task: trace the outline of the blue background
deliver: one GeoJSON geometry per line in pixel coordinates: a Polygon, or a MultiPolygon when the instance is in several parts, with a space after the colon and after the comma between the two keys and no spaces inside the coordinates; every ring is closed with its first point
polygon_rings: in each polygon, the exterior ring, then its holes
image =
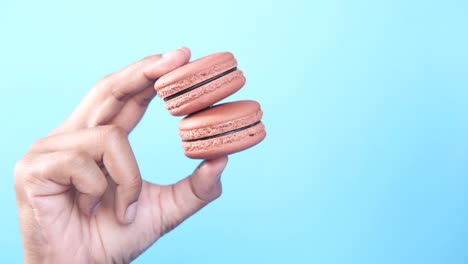
{"type": "MultiPolygon", "coordinates": [[[[262,103],[268,135],[265,141],[253,149],[232,156],[223,178],[223,196],[159,241],[134,263],[468,263],[468,33],[468,1],[338,0],[316,1],[148,1],[6,1],[0,2],[0,74],[1,78],[0,199],[1,217],[0,256],[3,262],[21,262],[22,256],[12,178],[14,164],[35,140],[45,135],[65,118],[99,78],[145,56],[166,51],[185,45],[192,49],[193,59],[222,50],[233,51],[248,79],[246,86],[228,100],[255,99],[262,103]]],[[[189,174],[198,162],[184,158],[177,133],[177,119],[169,115],[160,99],[155,99],[141,124],[130,137],[145,179],[160,183],[172,183],[189,174]]]]}

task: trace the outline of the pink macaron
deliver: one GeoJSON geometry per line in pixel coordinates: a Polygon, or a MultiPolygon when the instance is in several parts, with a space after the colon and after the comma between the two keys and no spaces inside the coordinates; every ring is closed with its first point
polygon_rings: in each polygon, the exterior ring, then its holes
{"type": "Polygon", "coordinates": [[[195,159],[211,159],[235,153],[251,147],[259,143],[265,138],[266,134],[265,128],[261,120],[263,113],[258,102],[247,100],[217,105],[198,112],[188,116],[181,120],[179,124],[179,133],[182,139],[182,146],[187,157],[195,159]]]}
{"type": "Polygon", "coordinates": [[[220,52],[199,59],[178,68],[164,75],[155,82],[155,88],[159,97],[163,98],[166,107],[172,115],[177,116],[187,115],[206,108],[225,98],[239,90],[245,84],[246,80],[242,72],[237,67],[237,61],[231,52],[220,52]]]}

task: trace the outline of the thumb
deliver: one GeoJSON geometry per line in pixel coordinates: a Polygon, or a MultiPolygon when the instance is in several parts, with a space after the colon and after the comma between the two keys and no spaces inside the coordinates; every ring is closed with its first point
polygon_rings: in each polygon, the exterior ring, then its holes
{"type": "Polygon", "coordinates": [[[221,195],[222,189],[220,178],[228,160],[227,156],[215,159],[203,161],[197,168],[192,175],[171,186],[165,186],[161,191],[161,207],[162,219],[161,228],[162,226],[161,234],[167,233],[193,214],[221,195]]]}

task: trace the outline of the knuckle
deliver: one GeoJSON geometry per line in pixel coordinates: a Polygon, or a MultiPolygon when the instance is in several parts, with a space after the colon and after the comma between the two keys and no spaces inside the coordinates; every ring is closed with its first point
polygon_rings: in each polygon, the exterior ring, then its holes
{"type": "Polygon", "coordinates": [[[98,87],[112,87],[114,83],[114,74],[108,74],[99,80],[96,85],[98,87]]]}
{"type": "Polygon", "coordinates": [[[100,195],[104,194],[108,187],[108,183],[105,177],[98,177],[95,181],[90,187],[90,192],[93,193],[100,195]]]}
{"type": "Polygon", "coordinates": [[[118,101],[125,101],[129,96],[128,94],[123,91],[119,89],[112,89],[111,92],[113,97],[118,101]]]}
{"type": "Polygon", "coordinates": [[[23,158],[16,162],[14,169],[14,173],[15,177],[16,175],[20,176],[24,174],[27,170],[29,166],[29,162],[24,158],[23,158]]]}
{"type": "Polygon", "coordinates": [[[40,179],[43,175],[43,166],[39,163],[34,163],[30,157],[27,155],[20,160],[16,162],[14,170],[14,185],[16,190],[23,189],[28,183],[34,182],[34,179],[40,179]]]}
{"type": "Polygon", "coordinates": [[[29,174],[30,166],[30,162],[24,158],[16,162],[14,169],[14,183],[15,189],[17,188],[21,188],[24,182],[24,180],[25,176],[29,174]]]}
{"type": "Polygon", "coordinates": [[[143,184],[141,178],[137,175],[131,175],[133,176],[126,177],[122,179],[121,178],[119,183],[118,184],[120,189],[124,194],[125,192],[125,196],[130,197],[133,199],[137,198],[141,192],[142,186],[143,184]]]}
{"type": "Polygon", "coordinates": [[[43,147],[46,140],[46,138],[42,138],[38,140],[31,144],[30,149],[29,147],[29,152],[40,151],[41,148],[43,147]]]}
{"type": "Polygon", "coordinates": [[[111,125],[107,127],[105,134],[105,138],[112,141],[118,140],[117,141],[127,140],[128,136],[127,132],[122,128],[118,126],[112,125],[111,125]]]}
{"type": "Polygon", "coordinates": [[[141,189],[142,185],[142,180],[139,174],[135,174],[132,176],[127,178],[127,180],[125,184],[126,188],[130,189],[131,190],[139,191],[141,189]]]}
{"type": "Polygon", "coordinates": [[[63,155],[63,162],[67,164],[73,163],[81,167],[83,167],[89,164],[90,159],[86,153],[79,151],[75,150],[71,150],[64,153],[59,154],[62,155],[63,155]]]}

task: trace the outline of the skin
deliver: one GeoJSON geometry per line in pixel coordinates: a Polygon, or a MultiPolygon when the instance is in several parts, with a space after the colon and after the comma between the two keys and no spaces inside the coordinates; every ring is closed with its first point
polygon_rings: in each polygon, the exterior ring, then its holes
{"type": "Polygon", "coordinates": [[[190,58],[190,49],[182,48],[165,54],[148,57],[104,78],[97,83],[66,121],[47,136],[34,143],[15,168],[15,187],[25,263],[129,263],[161,237],[207,204],[221,195],[220,176],[227,163],[227,157],[203,161],[190,176],[173,185],[162,186],[142,180],[135,157],[128,140],[128,135],[141,119],[147,107],[156,94],[153,86],[156,79],[168,72],[187,63],[190,58]]]}

